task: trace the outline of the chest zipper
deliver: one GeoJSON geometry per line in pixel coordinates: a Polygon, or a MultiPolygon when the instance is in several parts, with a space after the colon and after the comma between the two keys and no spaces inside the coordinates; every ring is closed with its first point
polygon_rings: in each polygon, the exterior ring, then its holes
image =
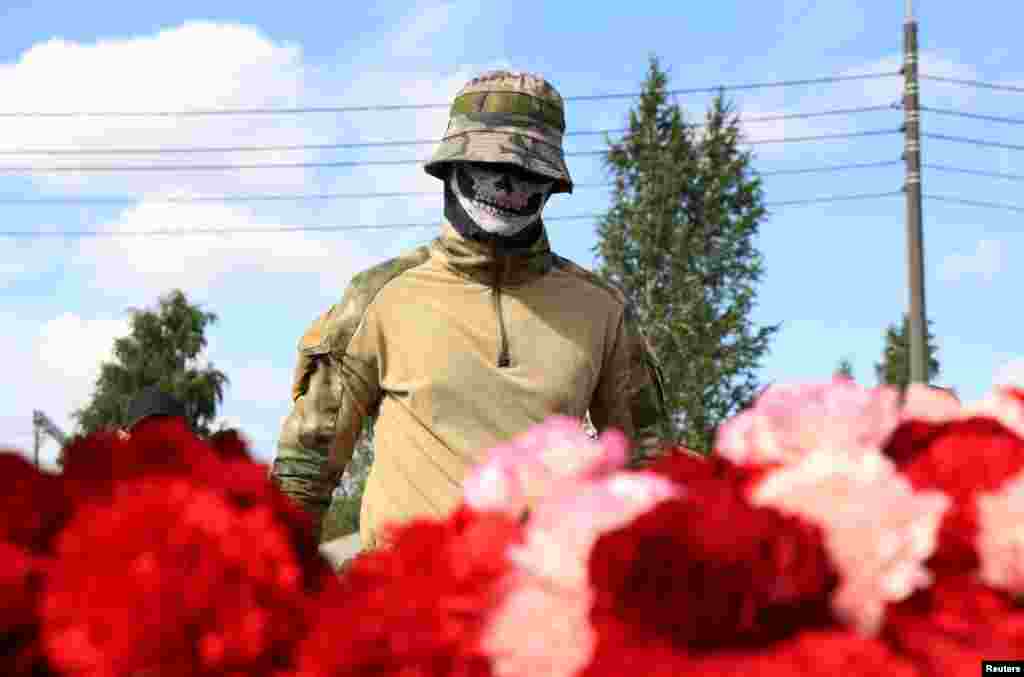
{"type": "Polygon", "coordinates": [[[492,289],[492,297],[500,334],[500,345],[497,363],[498,368],[510,367],[510,358],[506,330],[503,317],[501,298],[502,268],[502,258],[508,258],[499,256],[495,247],[494,256],[495,268],[494,283],[492,289]]]}

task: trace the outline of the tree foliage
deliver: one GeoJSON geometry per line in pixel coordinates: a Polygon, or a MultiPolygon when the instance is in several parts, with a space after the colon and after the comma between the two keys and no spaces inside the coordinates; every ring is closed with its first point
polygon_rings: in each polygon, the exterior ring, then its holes
{"type": "Polygon", "coordinates": [[[130,335],[115,340],[112,361],[102,363],[93,395],[87,405],[73,414],[81,435],[112,427],[121,427],[126,424],[125,415],[128,404],[141,389],[151,385],[158,385],[184,402],[190,422],[198,434],[209,435],[229,377],[209,363],[203,365],[198,358],[207,345],[205,333],[208,326],[216,322],[218,316],[190,303],[182,291],[175,290],[159,299],[156,310],[130,308],[130,335]]]}
{"type": "Polygon", "coordinates": [[[761,181],[751,166],[752,154],[740,149],[741,135],[738,116],[720,92],[707,109],[702,125],[688,122],[678,104],[669,101],[668,78],[653,55],[639,102],[630,112],[628,129],[620,143],[610,140],[605,164],[614,178],[613,205],[598,226],[599,275],[623,289],[638,321],[661,362],[670,418],[662,435],[697,451],[710,451],[717,426],[747,404],[759,390],[756,372],[779,325],[757,327],[751,319],[764,264],[754,242],[766,214],[761,181]]]}
{"type": "MultiPolygon", "coordinates": [[[[876,376],[879,383],[896,386],[902,390],[906,388],[910,380],[909,314],[904,313],[901,325],[895,323],[888,326],[885,333],[882,360],[875,365],[876,376]]],[[[928,379],[930,383],[940,372],[940,364],[937,357],[937,347],[934,341],[935,337],[931,329],[933,321],[929,320],[926,338],[928,358],[928,379]]]]}
{"type": "Polygon", "coordinates": [[[373,420],[367,420],[362,433],[354,449],[352,458],[347,467],[332,498],[331,504],[324,518],[321,533],[321,541],[328,541],[359,531],[361,503],[366,481],[373,461],[373,420]]]}
{"type": "Polygon", "coordinates": [[[835,376],[842,376],[850,379],[854,379],[854,374],[852,362],[849,358],[845,357],[840,360],[834,373],[835,376]]]}

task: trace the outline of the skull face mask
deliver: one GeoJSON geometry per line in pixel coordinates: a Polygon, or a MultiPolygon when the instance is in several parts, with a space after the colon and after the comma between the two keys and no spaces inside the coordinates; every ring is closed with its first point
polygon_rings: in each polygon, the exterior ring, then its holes
{"type": "Polygon", "coordinates": [[[455,163],[448,179],[451,191],[466,214],[477,226],[491,235],[509,237],[519,233],[538,220],[554,185],[554,181],[510,165],[455,163]]]}

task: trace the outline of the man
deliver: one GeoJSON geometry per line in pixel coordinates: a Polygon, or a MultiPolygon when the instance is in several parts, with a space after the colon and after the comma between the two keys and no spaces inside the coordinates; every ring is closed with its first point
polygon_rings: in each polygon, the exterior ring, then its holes
{"type": "Polygon", "coordinates": [[[124,438],[130,437],[132,431],[149,420],[160,417],[177,417],[187,421],[187,411],[184,403],[159,388],[159,386],[154,385],[142,389],[130,403],[126,412],[127,425],[118,431],[119,435],[124,438]]]}
{"type": "Polygon", "coordinates": [[[596,429],[616,428],[643,442],[634,453],[637,463],[657,445],[650,434],[665,412],[658,369],[618,290],[551,251],[540,213],[551,195],[573,191],[561,144],[565,126],[562,97],[540,76],[495,70],[470,81],[454,99],[446,135],[425,170],[444,182],[445,223],[437,240],[354,276],[342,301],[316,320],[301,339],[292,393],[293,408],[283,425],[271,477],[320,522],[367,416],[374,420],[375,454],[361,505],[360,536],[364,549],[379,546],[383,525],[445,515],[461,501],[463,475],[487,450],[557,413],[583,419],[588,411],[596,429]]]}

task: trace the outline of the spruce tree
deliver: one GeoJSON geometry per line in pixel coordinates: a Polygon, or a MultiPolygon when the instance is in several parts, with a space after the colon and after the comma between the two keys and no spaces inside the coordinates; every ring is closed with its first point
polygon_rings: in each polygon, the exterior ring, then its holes
{"type": "Polygon", "coordinates": [[[766,216],[761,180],[752,167],[752,154],[741,149],[741,131],[738,116],[720,92],[711,103],[701,125],[688,122],[678,104],[669,101],[668,78],[653,55],[638,104],[629,112],[628,129],[620,142],[610,140],[605,164],[614,178],[613,204],[598,226],[598,274],[623,290],[662,366],[669,420],[661,435],[694,450],[710,452],[718,425],[749,403],[760,388],[756,374],[779,325],[756,326],[751,317],[764,267],[755,239],[766,216]]]}
{"type": "MultiPolygon", "coordinates": [[[[895,386],[902,390],[906,388],[910,381],[909,315],[904,313],[901,325],[895,323],[888,326],[885,333],[882,360],[874,365],[879,384],[886,384],[895,386]]],[[[932,321],[929,320],[926,340],[928,357],[928,379],[930,383],[940,372],[940,364],[937,358],[937,347],[934,342],[935,336],[931,331],[932,321]]]]}

